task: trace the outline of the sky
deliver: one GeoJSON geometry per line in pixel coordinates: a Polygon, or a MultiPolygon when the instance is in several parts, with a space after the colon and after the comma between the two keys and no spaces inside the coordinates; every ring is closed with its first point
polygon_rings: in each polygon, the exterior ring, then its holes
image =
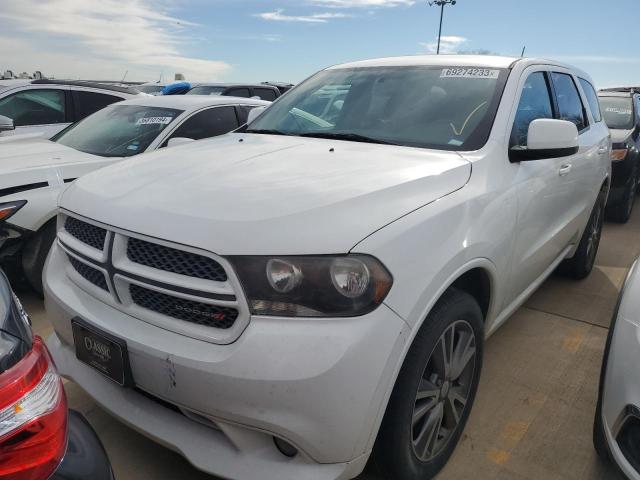
{"type": "MultiPolygon", "coordinates": [[[[172,80],[175,72],[183,73],[190,81],[284,81],[296,83],[324,67],[353,60],[400,55],[434,54],[437,38],[440,9],[424,0],[114,0],[0,0],[0,71],[10,69],[15,72],[38,70],[58,78],[121,79],[140,81],[172,80]]],[[[526,45],[525,55],[557,59],[577,66],[590,73],[598,87],[640,83],[640,59],[635,45],[640,0],[457,0],[457,5],[445,7],[441,53],[487,52],[518,57],[526,45]]]]}

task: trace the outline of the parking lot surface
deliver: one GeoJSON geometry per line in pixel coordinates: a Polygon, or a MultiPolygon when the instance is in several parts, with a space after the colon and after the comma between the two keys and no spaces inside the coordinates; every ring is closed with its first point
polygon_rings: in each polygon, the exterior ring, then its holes
{"type": "MultiPolygon", "coordinates": [[[[477,398],[468,425],[452,458],[438,479],[516,479],[575,480],[618,479],[617,474],[599,461],[592,446],[591,435],[601,361],[608,328],[619,290],[629,268],[640,252],[640,207],[627,225],[606,224],[596,266],[590,277],[578,283],[555,275],[503,326],[487,342],[482,377],[477,398]]],[[[71,407],[84,413],[99,434],[110,456],[118,480],[149,479],[215,479],[191,467],[186,460],[125,426],[102,410],[75,384],[67,381],[66,389],[71,407]]],[[[52,331],[41,301],[19,286],[17,290],[31,316],[36,332],[46,338],[52,331]]],[[[359,479],[373,480],[375,476],[366,472],[359,479]]]]}

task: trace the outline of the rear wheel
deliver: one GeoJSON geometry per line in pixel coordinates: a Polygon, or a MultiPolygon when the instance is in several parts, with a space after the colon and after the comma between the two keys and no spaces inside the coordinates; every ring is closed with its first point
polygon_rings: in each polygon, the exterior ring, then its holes
{"type": "Polygon", "coordinates": [[[605,193],[601,191],[592,211],[589,221],[584,231],[576,252],[573,258],[566,260],[561,264],[560,271],[565,274],[575,279],[584,279],[589,275],[593,268],[597,254],[602,233],[604,217],[605,197],[605,193]]]}
{"type": "Polygon", "coordinates": [[[638,176],[636,171],[628,181],[623,194],[623,197],[619,203],[610,207],[608,207],[606,212],[609,219],[618,223],[627,223],[631,216],[638,189],[638,176]]]}
{"type": "Polygon", "coordinates": [[[43,295],[42,276],[43,270],[46,258],[56,235],[56,223],[55,219],[48,222],[28,240],[22,251],[22,267],[24,275],[31,287],[39,294],[43,295]]]}
{"type": "Polygon", "coordinates": [[[408,353],[391,396],[376,443],[373,459],[386,478],[396,480],[425,480],[433,477],[443,468],[458,442],[470,413],[477,389],[482,364],[483,344],[483,316],[477,302],[467,293],[452,289],[443,296],[426,319],[408,353]]]}

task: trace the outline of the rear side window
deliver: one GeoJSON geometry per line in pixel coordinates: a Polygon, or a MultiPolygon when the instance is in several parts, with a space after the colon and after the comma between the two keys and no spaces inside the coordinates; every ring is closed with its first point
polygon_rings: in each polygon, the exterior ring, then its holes
{"type": "Polygon", "coordinates": [[[602,116],[599,103],[597,94],[592,84],[583,78],[579,78],[582,88],[585,94],[592,114],[596,123],[602,121],[602,116]]]}
{"type": "Polygon", "coordinates": [[[16,127],[24,126],[57,124],[66,122],[65,98],[65,91],[56,89],[29,89],[11,95],[0,100],[0,115],[12,118],[16,127]]]}
{"type": "Polygon", "coordinates": [[[248,119],[248,115],[251,110],[257,107],[258,106],[250,105],[237,105],[236,108],[238,116],[239,122],[242,125],[246,124],[248,119]]]}
{"type": "Polygon", "coordinates": [[[83,91],[72,91],[72,95],[75,113],[75,121],[79,121],[105,107],[113,103],[124,100],[121,98],[116,96],[93,92],[83,91]]]}
{"type": "Polygon", "coordinates": [[[584,130],[588,125],[586,120],[584,107],[576,86],[571,76],[563,73],[552,72],[551,75],[555,90],[559,116],[560,119],[570,121],[576,124],[578,131],[584,130]]]}
{"type": "Polygon", "coordinates": [[[198,113],[187,120],[172,134],[170,138],[182,137],[197,140],[221,135],[229,132],[235,129],[239,126],[234,107],[230,106],[212,108],[198,113]]]}
{"type": "Polygon", "coordinates": [[[248,88],[234,88],[227,90],[224,94],[224,95],[229,96],[248,98],[251,96],[248,88]]]}
{"type": "Polygon", "coordinates": [[[255,88],[253,89],[254,93],[254,96],[258,96],[263,100],[269,101],[273,101],[276,99],[276,95],[275,91],[271,89],[261,88],[255,88]]]}
{"type": "Polygon", "coordinates": [[[545,72],[535,72],[528,77],[522,91],[512,131],[510,143],[510,147],[517,146],[526,147],[527,143],[528,129],[531,122],[536,119],[553,118],[553,113],[552,104],[546,77],[545,72]]]}

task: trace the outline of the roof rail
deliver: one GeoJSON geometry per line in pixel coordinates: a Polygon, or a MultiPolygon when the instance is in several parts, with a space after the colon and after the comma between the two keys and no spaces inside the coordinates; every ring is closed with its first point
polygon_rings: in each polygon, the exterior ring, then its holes
{"type": "Polygon", "coordinates": [[[612,92],[629,93],[640,94],[640,87],[632,86],[628,86],[630,87],[615,87],[600,89],[600,91],[607,92],[612,92]]]}
{"type": "Polygon", "coordinates": [[[30,84],[39,85],[60,85],[79,86],[88,87],[124,93],[135,94],[140,92],[134,88],[108,84],[78,80],[57,80],[41,79],[39,80],[33,80],[30,84]]]}

